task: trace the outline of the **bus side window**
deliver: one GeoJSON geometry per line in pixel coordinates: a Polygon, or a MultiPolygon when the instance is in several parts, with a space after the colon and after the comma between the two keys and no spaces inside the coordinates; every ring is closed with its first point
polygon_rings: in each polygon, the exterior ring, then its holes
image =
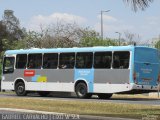
{"type": "Polygon", "coordinates": [[[129,68],[129,64],[130,54],[128,51],[123,51],[125,52],[114,52],[113,57],[113,68],[118,69],[128,69],[129,68]]]}
{"type": "Polygon", "coordinates": [[[93,58],[93,53],[89,52],[91,53],[87,53],[83,52],[85,53],[77,53],[76,58],[76,68],[84,68],[85,69],[92,68],[93,58]]]}
{"type": "Polygon", "coordinates": [[[14,71],[14,64],[15,58],[13,57],[5,57],[4,59],[3,68],[3,72],[4,74],[9,73],[13,73],[14,71]]]}
{"type": "Polygon", "coordinates": [[[43,69],[57,69],[58,61],[58,53],[45,53],[43,56],[43,69]]]}
{"type": "Polygon", "coordinates": [[[28,57],[28,63],[27,67],[30,69],[41,69],[42,65],[42,54],[29,54],[28,57]]]}
{"type": "Polygon", "coordinates": [[[16,59],[16,68],[19,69],[25,69],[26,68],[27,60],[27,54],[17,54],[16,59]]]}
{"type": "Polygon", "coordinates": [[[107,69],[111,68],[112,54],[112,52],[95,52],[94,57],[94,68],[98,69],[102,69],[107,68],[105,69],[109,68],[107,69]]]}
{"type": "Polygon", "coordinates": [[[60,59],[59,64],[59,68],[62,69],[73,69],[75,64],[75,53],[61,53],[60,56],[59,61],[60,59]]]}

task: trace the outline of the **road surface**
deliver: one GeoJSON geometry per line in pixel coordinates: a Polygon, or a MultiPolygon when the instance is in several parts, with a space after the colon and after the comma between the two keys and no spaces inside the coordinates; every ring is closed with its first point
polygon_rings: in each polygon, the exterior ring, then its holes
{"type": "MultiPolygon", "coordinates": [[[[155,105],[159,105],[160,107],[160,99],[152,99],[136,98],[111,98],[107,100],[103,99],[98,99],[97,97],[93,97],[90,99],[81,99],[74,97],[76,96],[62,95],[67,97],[63,97],[59,95],[58,96],[56,95],[52,95],[48,97],[40,97],[39,95],[35,94],[29,94],[29,95],[22,97],[25,98],[41,99],[56,100],[67,100],[71,101],[72,100],[88,102],[89,101],[100,102],[104,102],[119,103],[137,104],[155,105]]],[[[20,97],[15,95],[17,94],[10,93],[12,94],[6,93],[8,94],[0,93],[0,98],[15,98],[20,97]]]]}

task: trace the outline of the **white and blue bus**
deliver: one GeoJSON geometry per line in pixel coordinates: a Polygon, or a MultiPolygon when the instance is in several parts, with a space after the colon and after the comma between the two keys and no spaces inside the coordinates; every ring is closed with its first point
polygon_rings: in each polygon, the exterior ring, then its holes
{"type": "Polygon", "coordinates": [[[52,92],[56,91],[61,92],[75,92],[79,98],[90,98],[93,94],[98,95],[99,98],[109,98],[115,93],[125,93],[129,94],[134,93],[146,93],[150,92],[157,91],[157,84],[159,79],[159,62],[158,53],[157,49],[145,47],[131,46],[111,46],[109,47],[97,47],[75,48],[66,48],[44,49],[9,50],[5,52],[3,62],[2,86],[2,90],[10,90],[15,91],[18,96],[23,96],[30,92],[38,92],[40,95],[45,96],[52,92]]]}

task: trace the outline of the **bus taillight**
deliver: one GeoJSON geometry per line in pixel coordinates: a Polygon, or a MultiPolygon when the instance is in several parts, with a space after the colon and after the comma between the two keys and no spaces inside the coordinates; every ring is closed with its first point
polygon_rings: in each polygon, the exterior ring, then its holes
{"type": "Polygon", "coordinates": [[[135,84],[137,84],[137,79],[136,81],[137,77],[136,72],[134,72],[133,75],[133,79],[135,84]]]}

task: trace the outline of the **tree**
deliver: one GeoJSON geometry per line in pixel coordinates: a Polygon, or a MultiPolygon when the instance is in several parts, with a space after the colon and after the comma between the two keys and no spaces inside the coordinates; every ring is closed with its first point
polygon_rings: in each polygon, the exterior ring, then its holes
{"type": "Polygon", "coordinates": [[[52,25],[45,28],[44,29],[41,25],[40,28],[41,30],[37,32],[35,31],[31,31],[25,32],[25,37],[21,40],[18,41],[17,47],[20,48],[49,48],[66,47],[71,47],[78,46],[78,42],[77,42],[79,38],[78,32],[79,27],[75,24],[66,24],[59,23],[55,24],[52,24],[52,25]]]}
{"type": "Polygon", "coordinates": [[[145,10],[145,8],[149,7],[150,3],[151,3],[155,0],[122,0],[125,2],[130,6],[131,6],[134,11],[137,11],[138,9],[145,10]]]}
{"type": "Polygon", "coordinates": [[[17,41],[18,40],[22,38],[23,36],[23,29],[21,29],[19,20],[18,19],[15,15],[14,17],[14,11],[10,10],[5,10],[4,13],[3,17],[2,22],[6,27],[6,29],[10,35],[8,38],[9,41],[12,42],[15,40],[17,41]]]}
{"type": "Polygon", "coordinates": [[[41,29],[42,33],[41,31],[43,38],[43,42],[45,41],[46,44],[45,45],[46,48],[53,47],[73,47],[78,46],[78,43],[80,39],[80,33],[79,33],[81,29],[78,25],[74,23],[72,24],[68,23],[64,23],[58,22],[57,24],[53,24],[46,29],[41,29]],[[53,40],[54,41],[53,44],[50,44],[53,40]],[[47,44],[48,42],[49,44],[47,44]]]}
{"type": "Polygon", "coordinates": [[[23,29],[20,28],[20,24],[19,20],[15,17],[12,10],[5,10],[4,13],[3,18],[0,22],[0,57],[4,51],[10,49],[15,49],[18,42],[18,41],[24,37],[24,34],[23,34],[25,30],[26,29],[21,28],[23,29]]]}
{"type": "Polygon", "coordinates": [[[124,32],[125,40],[126,44],[129,45],[136,45],[141,44],[141,38],[139,34],[132,33],[128,31],[126,31],[124,32]]]}
{"type": "Polygon", "coordinates": [[[92,30],[88,28],[82,28],[75,24],[64,24],[60,23],[58,24],[54,24],[46,28],[45,29],[41,27],[41,29],[39,32],[31,31],[25,33],[25,37],[21,40],[19,40],[17,45],[15,45],[17,49],[24,48],[55,48],[62,47],[60,48],[72,47],[76,47],[95,46],[102,46],[117,45],[115,41],[108,38],[102,40],[98,33],[94,30],[92,30]]]}
{"type": "Polygon", "coordinates": [[[160,49],[160,34],[159,37],[155,38],[154,41],[151,42],[153,43],[154,47],[160,49]]]}
{"type": "Polygon", "coordinates": [[[118,45],[116,41],[113,39],[111,39],[107,38],[102,40],[99,36],[99,38],[97,37],[84,37],[86,38],[82,38],[80,42],[80,46],[82,47],[86,47],[101,46],[117,46],[118,45]]]}
{"type": "Polygon", "coordinates": [[[3,39],[6,38],[7,38],[8,34],[7,29],[6,31],[6,26],[2,24],[2,21],[0,21],[0,55],[1,53],[4,49],[2,48],[4,48],[4,44],[3,39]]]}
{"type": "Polygon", "coordinates": [[[81,32],[81,39],[79,43],[80,46],[82,47],[86,47],[101,46],[113,46],[118,45],[116,41],[112,39],[106,38],[107,39],[102,39],[100,35],[99,36],[99,32],[98,34],[95,30],[91,30],[88,28],[84,28],[86,29],[82,29],[81,32]]]}

